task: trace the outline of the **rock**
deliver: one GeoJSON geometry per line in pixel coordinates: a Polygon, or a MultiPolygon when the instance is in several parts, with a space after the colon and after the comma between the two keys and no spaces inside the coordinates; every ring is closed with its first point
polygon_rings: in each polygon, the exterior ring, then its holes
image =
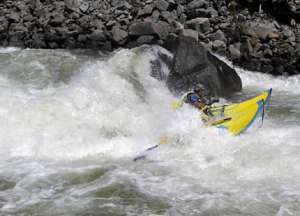
{"type": "MultiPolygon", "coordinates": [[[[226,22],[221,24],[220,23],[220,28],[224,30],[228,29],[231,24],[226,22]]],[[[242,32],[241,31],[241,33],[242,33],[242,32]]]]}
{"type": "Polygon", "coordinates": [[[44,36],[42,33],[34,33],[32,36],[32,47],[37,48],[47,48],[47,47],[44,36]]]}
{"type": "Polygon", "coordinates": [[[88,35],[80,34],[77,39],[79,42],[84,42],[82,43],[86,42],[88,37],[86,36],[88,35]]]}
{"type": "Polygon", "coordinates": [[[185,23],[187,19],[187,15],[183,13],[180,15],[179,22],[183,24],[185,23]]]}
{"type": "Polygon", "coordinates": [[[266,23],[260,23],[252,22],[251,25],[251,27],[256,34],[261,40],[265,41],[267,39],[268,35],[272,33],[276,33],[277,31],[275,27],[272,23],[264,22],[266,23]]]}
{"type": "Polygon", "coordinates": [[[3,18],[2,20],[0,17],[0,33],[3,33],[7,31],[8,27],[8,21],[7,20],[3,18]]]}
{"type": "Polygon", "coordinates": [[[67,36],[62,36],[61,34],[58,34],[54,32],[48,32],[50,33],[46,33],[45,36],[45,40],[48,42],[60,42],[64,40],[65,39],[63,38],[67,36]]]}
{"type": "Polygon", "coordinates": [[[185,38],[189,38],[194,41],[198,42],[199,33],[197,31],[190,29],[183,29],[180,33],[180,35],[184,37],[185,38]]]}
{"type": "Polygon", "coordinates": [[[137,43],[140,44],[149,44],[153,42],[154,40],[154,36],[141,36],[137,39],[137,43]]]}
{"type": "Polygon", "coordinates": [[[140,9],[138,13],[138,17],[143,16],[151,15],[154,8],[154,5],[150,4],[148,5],[147,5],[142,9],[140,9]]]}
{"type": "Polygon", "coordinates": [[[55,49],[59,48],[59,45],[55,42],[51,42],[49,43],[48,44],[50,49],[55,49]]]}
{"type": "Polygon", "coordinates": [[[239,59],[241,58],[240,45],[241,47],[240,43],[235,43],[237,44],[230,45],[229,48],[230,56],[232,60],[239,59]]]}
{"type": "Polygon", "coordinates": [[[170,89],[174,92],[179,93],[185,92],[191,89],[196,85],[200,83],[214,96],[220,95],[221,96],[225,96],[234,92],[241,90],[241,80],[235,71],[226,64],[208,52],[204,47],[192,40],[188,37],[180,36],[177,44],[176,45],[176,49],[173,60],[172,69],[167,79],[167,84],[170,89]]]}
{"type": "Polygon", "coordinates": [[[209,31],[210,27],[210,23],[208,18],[196,18],[191,20],[190,20],[186,22],[186,26],[188,26],[188,27],[198,31],[199,32],[204,33],[209,31]]]}
{"type": "Polygon", "coordinates": [[[173,14],[175,13],[171,13],[167,11],[163,11],[161,14],[161,15],[164,19],[165,20],[169,23],[171,23],[177,19],[177,16],[173,14]]]}
{"type": "Polygon", "coordinates": [[[253,53],[253,48],[250,42],[250,41],[249,37],[245,36],[244,36],[242,37],[241,38],[241,46],[240,51],[243,58],[247,61],[252,53],[253,53]]]}
{"type": "Polygon", "coordinates": [[[225,52],[226,48],[226,45],[223,41],[219,40],[215,40],[214,42],[213,40],[212,49],[214,50],[218,52],[218,53],[221,52],[225,52]]]}
{"type": "Polygon", "coordinates": [[[155,3],[155,7],[161,11],[166,11],[168,9],[169,5],[169,3],[167,1],[163,0],[157,0],[155,3]]]}
{"type": "Polygon", "coordinates": [[[178,33],[182,30],[184,29],[184,27],[181,23],[177,21],[173,21],[170,26],[172,30],[172,32],[177,34],[178,33]]]}
{"type": "Polygon", "coordinates": [[[81,1],[81,3],[79,7],[79,10],[84,13],[85,13],[89,10],[90,6],[91,5],[87,2],[81,1]]]}
{"type": "Polygon", "coordinates": [[[107,22],[106,25],[109,29],[110,28],[117,24],[117,22],[113,20],[111,20],[107,22]]]}
{"type": "MultiPolygon", "coordinates": [[[[255,29],[250,26],[250,23],[246,22],[243,22],[239,24],[240,34],[240,36],[258,37],[256,33],[255,29]]],[[[226,29],[228,27],[227,25],[226,29]]],[[[229,22],[228,24],[230,25],[229,22]]]]}
{"type": "MultiPolygon", "coordinates": [[[[105,27],[102,21],[98,19],[95,19],[90,22],[90,26],[94,29],[101,30],[103,30],[105,27]]],[[[110,23],[107,23],[107,25],[108,27],[110,23]]]]}
{"type": "Polygon", "coordinates": [[[52,15],[53,19],[51,19],[49,23],[53,26],[62,26],[60,25],[64,22],[65,18],[62,14],[55,13],[52,15]]]}
{"type": "Polygon", "coordinates": [[[162,39],[163,39],[167,36],[168,32],[168,30],[164,28],[164,26],[163,25],[159,23],[147,22],[134,22],[129,28],[129,35],[134,36],[151,35],[155,35],[162,39]]]}
{"type": "Polygon", "coordinates": [[[185,11],[185,7],[180,4],[177,6],[177,14],[180,18],[181,14],[183,14],[185,11]]]}
{"type": "Polygon", "coordinates": [[[224,41],[222,42],[227,43],[227,39],[223,31],[221,30],[217,30],[216,32],[209,35],[209,37],[212,41],[217,40],[224,41]]]}
{"type": "Polygon", "coordinates": [[[206,6],[206,4],[207,4],[205,0],[194,0],[188,4],[187,7],[189,9],[195,9],[206,6]]]}
{"type": "Polygon", "coordinates": [[[9,46],[16,47],[24,47],[24,33],[19,32],[15,32],[15,33],[10,35],[9,38],[9,46]]]}
{"type": "Polygon", "coordinates": [[[188,12],[188,17],[191,19],[195,18],[200,17],[210,18],[211,16],[210,11],[206,9],[200,8],[201,9],[191,10],[188,12]]]}
{"type": "Polygon", "coordinates": [[[295,35],[293,31],[288,28],[286,28],[282,31],[283,39],[287,39],[291,42],[295,42],[296,38],[295,40],[295,35]]]}
{"type": "Polygon", "coordinates": [[[272,57],[273,55],[272,50],[270,49],[266,49],[266,51],[265,49],[263,53],[264,57],[272,57]]]}
{"type": "Polygon", "coordinates": [[[80,8],[79,10],[80,4],[79,0],[64,0],[67,10],[68,9],[75,12],[80,13],[80,8]]]}
{"type": "Polygon", "coordinates": [[[275,39],[279,38],[279,35],[277,33],[271,32],[267,35],[268,40],[269,39],[275,39]]]}
{"type": "Polygon", "coordinates": [[[111,0],[111,5],[114,7],[120,7],[122,5],[124,0],[111,0]]]}
{"type": "Polygon", "coordinates": [[[154,10],[152,14],[151,19],[153,22],[158,22],[160,14],[158,10],[154,10]]]}
{"type": "Polygon", "coordinates": [[[217,10],[216,10],[212,7],[208,8],[207,11],[209,11],[210,17],[215,17],[219,16],[219,14],[217,10]]]}
{"type": "Polygon", "coordinates": [[[117,26],[115,26],[112,31],[113,36],[113,40],[119,44],[125,44],[123,43],[127,40],[128,36],[128,33],[125,31],[121,29],[117,26]]]}
{"type": "Polygon", "coordinates": [[[9,22],[18,23],[20,19],[20,15],[18,13],[14,12],[11,13],[6,16],[6,17],[9,22]]]}
{"type": "Polygon", "coordinates": [[[89,34],[89,38],[90,40],[99,42],[100,41],[104,41],[106,40],[106,36],[104,32],[101,30],[95,30],[95,32],[94,30],[90,36],[89,34]]]}

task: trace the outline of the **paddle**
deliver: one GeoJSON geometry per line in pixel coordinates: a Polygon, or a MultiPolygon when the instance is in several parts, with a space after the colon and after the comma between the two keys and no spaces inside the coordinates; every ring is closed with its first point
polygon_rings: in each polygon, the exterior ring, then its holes
{"type": "Polygon", "coordinates": [[[133,161],[137,161],[140,160],[145,159],[150,152],[154,149],[155,149],[161,145],[164,144],[168,143],[167,142],[167,138],[165,137],[161,137],[159,143],[155,145],[148,148],[142,153],[133,158],[133,161]]]}

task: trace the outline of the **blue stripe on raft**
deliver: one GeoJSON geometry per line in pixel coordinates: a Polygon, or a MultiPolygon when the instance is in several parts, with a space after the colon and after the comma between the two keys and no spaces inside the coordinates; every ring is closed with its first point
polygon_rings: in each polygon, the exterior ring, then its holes
{"type": "Polygon", "coordinates": [[[272,88],[271,88],[266,92],[268,92],[268,96],[267,96],[265,101],[263,104],[263,100],[259,100],[257,103],[258,107],[259,106],[257,110],[257,111],[252,119],[246,127],[237,134],[235,135],[239,135],[249,128],[253,123],[257,117],[261,112],[264,107],[264,105],[267,105],[265,104],[269,105],[271,95],[272,91],[272,88]]]}
{"type": "Polygon", "coordinates": [[[271,87],[268,91],[268,95],[265,101],[265,107],[268,108],[270,103],[270,100],[272,92],[272,88],[271,87]]]}

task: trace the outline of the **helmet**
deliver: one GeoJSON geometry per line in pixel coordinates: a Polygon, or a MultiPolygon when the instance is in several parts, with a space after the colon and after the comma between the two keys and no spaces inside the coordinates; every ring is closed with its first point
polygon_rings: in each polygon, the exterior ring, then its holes
{"type": "Polygon", "coordinates": [[[200,84],[198,85],[194,88],[194,92],[203,91],[205,90],[203,86],[203,85],[200,84]]]}

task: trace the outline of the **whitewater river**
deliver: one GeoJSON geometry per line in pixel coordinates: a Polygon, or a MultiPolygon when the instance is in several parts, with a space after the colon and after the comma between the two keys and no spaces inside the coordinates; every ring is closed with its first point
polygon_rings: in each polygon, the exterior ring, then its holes
{"type": "MultiPolygon", "coordinates": [[[[248,98],[272,87],[273,93],[270,109],[267,113],[262,128],[260,120],[246,133],[236,137],[232,137],[214,128],[205,127],[200,120],[198,111],[186,105],[177,110],[172,109],[171,102],[177,98],[169,92],[163,81],[158,81],[151,76],[151,61],[156,59],[158,51],[165,52],[156,46],[148,49],[121,50],[109,56],[95,53],[45,50],[21,50],[14,48],[0,48],[0,215],[91,215],[144,215],[247,216],[300,216],[300,77],[277,77],[238,70],[243,82],[243,91],[233,96],[231,100],[240,100],[248,98]],[[167,138],[167,143],[154,150],[145,160],[133,162],[132,158],[147,148],[158,143],[161,138],[167,138]]],[[[167,76],[169,70],[163,65],[163,76],[167,76]]]]}

